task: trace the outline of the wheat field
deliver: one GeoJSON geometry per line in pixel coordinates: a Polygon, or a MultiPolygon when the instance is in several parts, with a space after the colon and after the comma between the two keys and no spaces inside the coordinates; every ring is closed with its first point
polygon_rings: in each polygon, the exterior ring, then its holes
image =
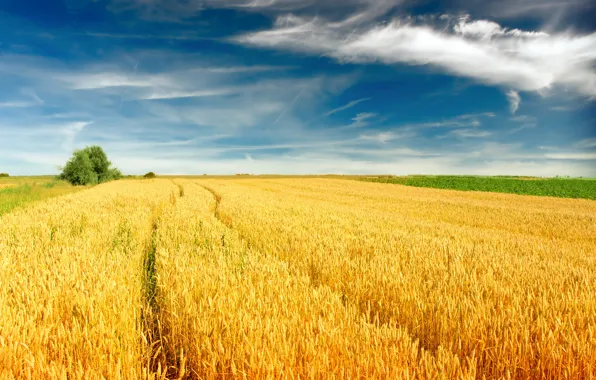
{"type": "Polygon", "coordinates": [[[190,179],[192,178],[116,181],[19,209],[0,217],[0,379],[173,379],[273,378],[485,379],[596,379],[596,201],[429,189],[335,179],[295,178],[190,179]]]}

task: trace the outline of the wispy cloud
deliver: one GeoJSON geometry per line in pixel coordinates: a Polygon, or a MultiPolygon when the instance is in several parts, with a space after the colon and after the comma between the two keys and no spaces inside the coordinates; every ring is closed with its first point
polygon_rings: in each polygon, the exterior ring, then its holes
{"type": "Polygon", "coordinates": [[[237,93],[242,90],[236,88],[217,88],[213,89],[190,91],[178,91],[174,90],[170,91],[164,90],[152,91],[152,92],[135,97],[132,99],[149,100],[155,100],[174,99],[183,98],[206,97],[211,97],[227,95],[237,93]]]}
{"type": "Polygon", "coordinates": [[[509,105],[510,112],[513,114],[517,113],[516,112],[519,108],[521,102],[521,98],[518,92],[517,91],[509,90],[506,95],[509,105]]]}
{"type": "Polygon", "coordinates": [[[0,108],[24,108],[38,106],[44,104],[44,100],[39,97],[36,92],[28,88],[24,88],[19,91],[21,99],[24,96],[30,100],[24,100],[20,99],[18,100],[4,101],[0,102],[0,108]]]}
{"type": "Polygon", "coordinates": [[[510,134],[518,133],[519,132],[528,129],[532,129],[537,127],[536,123],[526,123],[511,129],[507,132],[510,134]]]}
{"type": "Polygon", "coordinates": [[[64,135],[63,148],[68,150],[72,150],[74,145],[74,141],[77,136],[82,130],[94,122],[90,121],[87,121],[85,122],[75,122],[69,123],[64,125],[59,128],[58,133],[64,135]]]}
{"type": "Polygon", "coordinates": [[[483,113],[466,114],[460,115],[456,118],[459,119],[475,119],[483,117],[492,118],[493,118],[497,115],[495,113],[491,112],[481,112],[483,113]]]}
{"type": "Polygon", "coordinates": [[[345,129],[356,129],[365,127],[369,125],[370,124],[370,120],[378,116],[378,114],[369,112],[365,112],[363,113],[359,113],[354,117],[351,119],[352,123],[342,128],[345,129]]]}
{"type": "Polygon", "coordinates": [[[549,108],[553,111],[566,112],[572,110],[573,108],[569,106],[554,106],[549,108]]]}
{"type": "Polygon", "coordinates": [[[405,133],[396,133],[392,131],[386,131],[382,132],[366,134],[361,134],[359,137],[360,140],[368,141],[372,141],[384,144],[390,141],[401,139],[405,139],[414,136],[414,133],[409,132],[405,133]]]}
{"type": "Polygon", "coordinates": [[[324,116],[329,116],[339,112],[344,111],[353,107],[361,103],[372,99],[370,98],[363,98],[361,99],[355,100],[348,103],[340,107],[331,110],[325,113],[324,116]]]}
{"type": "Polygon", "coordinates": [[[519,115],[511,117],[511,120],[517,122],[521,122],[525,123],[534,122],[536,121],[536,117],[528,115],[519,115]]]}
{"type": "Polygon", "coordinates": [[[370,140],[377,141],[381,143],[385,143],[389,141],[394,139],[393,134],[390,132],[382,132],[375,135],[361,135],[360,138],[364,140],[370,140]]]}
{"type": "Polygon", "coordinates": [[[91,73],[81,72],[83,73],[62,74],[56,78],[68,84],[71,89],[78,90],[91,90],[108,88],[113,87],[142,87],[140,88],[161,87],[165,88],[174,87],[180,86],[179,80],[175,80],[171,75],[163,75],[156,74],[150,75],[134,73],[112,72],[91,73]]]}
{"type": "Polygon", "coordinates": [[[10,102],[0,102],[0,108],[22,108],[29,107],[37,105],[36,103],[30,102],[16,101],[12,101],[10,102]]]}
{"type": "Polygon", "coordinates": [[[440,138],[444,138],[450,136],[463,139],[468,138],[481,138],[488,137],[492,135],[492,133],[488,131],[484,131],[476,129],[457,129],[451,131],[446,135],[439,136],[440,138]]]}
{"type": "Polygon", "coordinates": [[[596,148],[596,138],[589,138],[579,141],[576,145],[576,147],[586,149],[591,149],[596,148]]]}
{"type": "Polygon", "coordinates": [[[553,17],[555,21],[563,15],[569,12],[576,12],[580,11],[590,5],[590,0],[572,0],[568,1],[554,0],[542,0],[538,1],[534,0],[489,0],[481,2],[469,1],[463,2],[475,13],[480,13],[503,19],[513,19],[525,17],[542,19],[552,23],[553,17]]]}
{"type": "Polygon", "coordinates": [[[275,124],[281,120],[286,114],[289,111],[294,107],[300,98],[303,94],[306,89],[307,88],[303,88],[296,96],[293,100],[291,104],[285,109],[284,110],[273,123],[274,124],[275,124]]]}
{"type": "Polygon", "coordinates": [[[537,148],[541,150],[549,150],[554,151],[552,150],[556,150],[560,149],[558,147],[550,146],[538,146],[537,148]]]}
{"type": "Polygon", "coordinates": [[[553,106],[549,108],[551,111],[562,112],[569,112],[577,110],[581,108],[587,104],[589,104],[589,102],[580,102],[582,103],[577,103],[572,105],[558,106],[553,106]]]}
{"type": "MultiPolygon", "coordinates": [[[[259,83],[239,84],[233,82],[233,75],[243,73],[262,73],[285,70],[288,66],[240,66],[218,67],[200,66],[181,70],[171,70],[154,73],[138,73],[135,66],[135,71],[108,71],[104,72],[84,71],[68,73],[61,73],[56,76],[58,80],[64,83],[72,90],[105,90],[118,94],[125,100],[162,100],[166,99],[212,97],[253,92],[257,90],[265,90],[264,86],[269,85],[264,81],[259,83]]],[[[319,78],[313,78],[311,82],[316,82],[319,78]]]]}
{"type": "Polygon", "coordinates": [[[495,116],[494,113],[490,113],[467,114],[461,115],[453,118],[436,121],[422,123],[410,124],[403,126],[412,129],[440,128],[467,127],[477,127],[483,124],[480,120],[481,117],[487,117],[491,118],[495,116]]]}
{"type": "Polygon", "coordinates": [[[275,71],[290,70],[296,68],[291,66],[280,66],[258,65],[252,66],[241,66],[219,67],[209,67],[204,70],[211,73],[224,74],[247,73],[251,73],[266,72],[275,71]]]}
{"type": "Polygon", "coordinates": [[[134,39],[149,40],[153,39],[158,40],[179,40],[183,41],[188,40],[188,41],[203,40],[214,40],[214,38],[197,35],[183,34],[135,34],[131,33],[129,34],[107,33],[96,33],[91,32],[83,34],[86,36],[102,38],[119,39],[134,39]]]}
{"type": "Polygon", "coordinates": [[[560,153],[549,153],[545,154],[545,158],[563,160],[596,160],[596,152],[562,152],[560,153]]]}
{"type": "Polygon", "coordinates": [[[403,0],[326,0],[325,2],[297,0],[212,0],[192,1],[150,0],[146,1],[128,0],[113,0],[110,9],[115,12],[136,11],[140,18],[152,21],[183,23],[187,20],[197,16],[204,8],[224,8],[273,14],[284,12],[293,12],[308,11],[319,14],[332,16],[354,12],[359,12],[342,23],[349,23],[354,26],[364,21],[373,19],[377,16],[385,14],[390,9],[403,2],[403,0]]]}
{"type": "Polygon", "coordinates": [[[313,53],[324,54],[342,61],[361,63],[376,61],[388,64],[404,63],[414,65],[431,65],[453,75],[467,77],[491,85],[506,86],[515,91],[536,91],[550,88],[554,85],[565,86],[587,96],[596,96],[596,76],[592,67],[596,54],[596,33],[584,35],[574,35],[570,33],[548,34],[538,31],[510,30],[485,20],[472,21],[466,16],[450,31],[436,29],[431,25],[416,25],[406,21],[395,20],[387,24],[369,26],[355,32],[355,37],[345,42],[345,36],[353,32],[352,28],[326,22],[320,19],[305,19],[294,16],[283,16],[278,18],[274,29],[241,35],[234,40],[240,44],[313,53]]]}

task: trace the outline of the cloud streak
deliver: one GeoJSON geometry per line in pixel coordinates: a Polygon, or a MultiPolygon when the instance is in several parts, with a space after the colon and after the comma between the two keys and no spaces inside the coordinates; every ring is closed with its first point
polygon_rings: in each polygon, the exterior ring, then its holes
{"type": "Polygon", "coordinates": [[[344,111],[353,107],[363,102],[371,100],[371,98],[363,98],[361,99],[355,100],[348,103],[343,106],[336,108],[325,113],[323,116],[327,117],[337,113],[340,112],[344,111]]]}
{"type": "Polygon", "coordinates": [[[64,149],[69,150],[73,149],[75,139],[79,133],[83,131],[82,130],[94,122],[88,121],[86,122],[74,122],[66,124],[59,128],[58,132],[64,136],[64,140],[62,145],[64,149]]]}
{"type": "Polygon", "coordinates": [[[289,111],[294,107],[300,98],[303,94],[306,89],[307,88],[303,88],[297,95],[293,100],[289,107],[286,108],[273,123],[274,125],[282,119],[286,114],[289,111]]]}
{"type": "Polygon", "coordinates": [[[511,90],[506,94],[509,105],[510,112],[513,114],[517,113],[516,112],[519,108],[521,102],[521,98],[518,92],[511,90]]]}
{"type": "Polygon", "coordinates": [[[530,91],[547,90],[556,85],[566,87],[586,96],[596,96],[596,74],[592,66],[596,60],[596,33],[584,35],[574,35],[570,33],[549,34],[538,31],[509,30],[487,20],[470,21],[468,16],[462,17],[458,24],[450,30],[441,30],[430,24],[419,25],[409,21],[395,20],[387,24],[368,26],[357,31],[337,23],[332,23],[319,19],[307,19],[289,15],[279,17],[272,29],[237,36],[233,41],[244,45],[314,54],[324,54],[341,62],[364,63],[376,62],[391,64],[427,65],[453,75],[470,78],[482,83],[510,88],[516,91],[530,91]],[[350,41],[345,41],[348,34],[354,34],[350,41]]]}

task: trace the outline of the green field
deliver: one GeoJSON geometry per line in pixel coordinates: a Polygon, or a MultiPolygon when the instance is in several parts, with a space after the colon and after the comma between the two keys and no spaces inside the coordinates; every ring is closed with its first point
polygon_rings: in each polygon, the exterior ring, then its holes
{"type": "Polygon", "coordinates": [[[580,198],[596,200],[596,180],[583,178],[550,178],[546,179],[529,177],[491,177],[469,176],[418,176],[396,177],[375,177],[361,178],[365,181],[396,184],[417,187],[460,190],[465,191],[478,191],[508,193],[524,195],[547,196],[566,198],[580,198]]]}
{"type": "Polygon", "coordinates": [[[83,189],[85,187],[75,187],[64,181],[58,181],[49,176],[41,177],[12,177],[0,178],[0,216],[16,208],[27,204],[33,202],[66,194],[83,189]]]}

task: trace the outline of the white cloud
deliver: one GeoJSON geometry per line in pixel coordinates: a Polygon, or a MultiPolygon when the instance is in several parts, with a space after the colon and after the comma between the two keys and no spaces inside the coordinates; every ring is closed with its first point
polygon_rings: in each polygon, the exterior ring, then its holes
{"type": "Polygon", "coordinates": [[[585,9],[586,5],[590,4],[591,0],[501,0],[497,1],[472,1],[466,2],[466,5],[470,5],[475,13],[481,13],[488,14],[494,17],[503,18],[517,18],[521,17],[542,18],[550,19],[559,17],[566,12],[585,9]]]}
{"type": "Polygon", "coordinates": [[[479,119],[481,117],[493,117],[496,115],[490,111],[485,113],[473,114],[466,114],[454,117],[454,118],[437,121],[433,121],[425,123],[409,124],[404,127],[405,128],[413,129],[434,128],[469,127],[478,127],[482,125],[479,119]]]}
{"type": "Polygon", "coordinates": [[[81,90],[89,90],[116,87],[174,87],[178,84],[169,77],[164,75],[145,75],[133,73],[129,74],[110,72],[106,73],[83,73],[62,75],[57,78],[63,81],[70,85],[70,89],[81,90]]]}
{"type": "MultiPolygon", "coordinates": [[[[239,84],[234,74],[251,72],[260,73],[268,71],[283,70],[287,66],[244,66],[214,67],[204,66],[199,62],[185,62],[187,69],[166,71],[155,73],[147,73],[116,71],[97,72],[84,68],[78,72],[57,74],[56,78],[73,90],[102,91],[107,94],[119,95],[123,100],[159,100],[185,98],[213,97],[271,91],[273,86],[280,86],[293,80],[271,80],[256,79],[247,84],[239,84]],[[197,66],[192,68],[192,63],[197,66]]],[[[320,76],[302,80],[310,87],[325,85],[332,91],[334,86],[340,87],[352,79],[336,77],[331,79],[320,76]]]]}
{"type": "Polygon", "coordinates": [[[494,22],[485,20],[481,20],[470,22],[468,23],[469,17],[462,17],[457,25],[454,26],[455,33],[460,34],[465,36],[488,39],[496,35],[504,35],[504,29],[498,24],[494,22]]]}
{"type": "Polygon", "coordinates": [[[586,96],[596,96],[596,75],[592,66],[596,58],[596,34],[576,35],[569,32],[549,35],[534,31],[507,30],[490,21],[461,21],[456,32],[443,31],[428,25],[417,25],[395,20],[389,23],[355,30],[340,23],[330,23],[320,19],[307,19],[294,16],[278,17],[274,29],[241,35],[234,40],[240,44],[313,53],[321,53],[344,62],[379,62],[387,64],[429,65],[451,74],[474,79],[482,83],[510,88],[514,91],[535,91],[548,89],[555,85],[564,86],[586,96]],[[353,36],[346,41],[348,35],[353,36]]]}
{"type": "Polygon", "coordinates": [[[36,103],[20,101],[12,101],[8,102],[0,102],[0,108],[22,108],[35,106],[37,105],[36,103]]]}
{"type": "Polygon", "coordinates": [[[460,138],[479,138],[488,137],[492,135],[492,133],[488,131],[483,131],[476,129],[457,129],[449,132],[450,135],[460,138]]]}
{"type": "Polygon", "coordinates": [[[364,134],[360,135],[360,139],[362,140],[366,140],[375,141],[383,144],[395,139],[396,137],[393,133],[389,131],[390,132],[380,132],[376,134],[364,134]]]}
{"type": "Polygon", "coordinates": [[[596,137],[594,138],[590,138],[579,141],[577,144],[575,144],[576,147],[581,148],[587,149],[596,148],[596,137]]]}
{"type": "Polygon", "coordinates": [[[518,92],[511,90],[509,91],[508,91],[506,95],[509,103],[510,112],[514,115],[519,108],[521,102],[521,98],[518,92]]]}
{"type": "Polygon", "coordinates": [[[31,98],[36,104],[41,105],[45,103],[43,99],[41,99],[33,89],[27,88],[23,88],[20,92],[24,95],[31,98]]]}
{"type": "Polygon", "coordinates": [[[554,106],[549,108],[551,109],[549,110],[561,112],[565,112],[573,110],[575,108],[568,106],[554,106]]]}
{"type": "Polygon", "coordinates": [[[554,159],[567,160],[596,160],[596,153],[592,153],[584,152],[586,153],[578,152],[563,152],[559,153],[551,153],[545,154],[546,158],[554,159]]]}
{"type": "Polygon", "coordinates": [[[86,122],[74,122],[66,124],[62,126],[58,129],[58,133],[64,135],[63,148],[68,150],[72,150],[76,136],[88,126],[94,122],[88,121],[86,122]]]}
{"type": "Polygon", "coordinates": [[[204,97],[210,97],[227,95],[240,92],[239,88],[214,88],[216,89],[197,90],[193,91],[161,90],[156,90],[146,94],[138,96],[136,99],[145,100],[153,100],[174,99],[181,98],[204,97]]]}
{"type": "Polygon", "coordinates": [[[491,112],[483,112],[485,113],[466,114],[461,115],[456,118],[461,119],[468,119],[473,118],[475,119],[481,117],[487,117],[492,118],[496,116],[495,113],[491,112]]]}
{"type": "Polygon", "coordinates": [[[345,128],[361,128],[366,126],[369,125],[369,120],[378,116],[376,113],[366,112],[362,113],[359,113],[354,117],[352,119],[353,122],[345,128]]]}
{"type": "Polygon", "coordinates": [[[306,89],[306,87],[300,90],[300,91],[294,98],[290,105],[283,110],[283,111],[277,118],[273,123],[274,124],[275,124],[281,120],[285,115],[288,111],[292,110],[306,89]]]}
{"type": "Polygon", "coordinates": [[[188,1],[155,0],[114,0],[108,9],[117,12],[136,10],[140,18],[154,21],[171,22],[182,22],[189,18],[196,17],[199,12],[208,7],[238,9],[244,11],[253,11],[265,13],[294,12],[309,11],[316,14],[333,16],[339,14],[341,15],[359,10],[360,12],[346,20],[353,24],[357,24],[365,20],[369,20],[385,13],[404,0],[327,0],[323,1],[309,0],[214,0],[188,1]]]}
{"type": "Polygon", "coordinates": [[[507,36],[522,37],[547,37],[550,35],[544,32],[524,31],[517,29],[509,30],[500,26],[498,23],[492,21],[484,20],[470,21],[469,15],[460,17],[459,22],[455,25],[453,29],[455,33],[468,37],[486,40],[489,40],[495,37],[507,36]]]}
{"type": "Polygon", "coordinates": [[[289,66],[278,66],[258,65],[253,66],[241,66],[219,67],[209,67],[204,70],[211,73],[224,74],[249,73],[265,72],[270,71],[275,71],[288,70],[294,68],[289,66]]]}
{"type": "Polygon", "coordinates": [[[203,36],[190,34],[135,34],[129,33],[125,34],[109,33],[97,33],[89,32],[82,35],[103,38],[126,39],[149,39],[172,40],[208,40],[213,38],[208,38],[203,36]]]}
{"type": "Polygon", "coordinates": [[[269,122],[280,114],[288,106],[279,99],[275,100],[262,95],[254,101],[245,98],[230,100],[212,98],[208,104],[193,104],[176,106],[160,103],[153,103],[143,104],[147,113],[156,122],[174,124],[181,123],[190,124],[201,127],[210,127],[216,129],[218,134],[230,134],[237,130],[262,125],[269,122]]]}
{"type": "Polygon", "coordinates": [[[517,122],[523,122],[525,123],[534,122],[536,121],[536,117],[527,115],[518,115],[510,118],[512,119],[510,120],[517,122]]]}
{"type": "Polygon", "coordinates": [[[525,123],[527,124],[522,124],[522,125],[509,130],[508,133],[512,134],[515,133],[519,132],[523,130],[535,128],[537,124],[533,123],[525,123]]]}
{"type": "Polygon", "coordinates": [[[362,102],[370,100],[372,98],[364,98],[356,100],[355,100],[348,103],[343,106],[334,109],[325,113],[324,116],[329,116],[334,114],[348,109],[353,107],[362,102]]]}
{"type": "Polygon", "coordinates": [[[44,100],[39,97],[36,92],[28,88],[24,88],[19,91],[22,95],[24,95],[34,101],[28,101],[20,100],[0,102],[0,108],[24,108],[38,106],[44,104],[44,100]]]}

